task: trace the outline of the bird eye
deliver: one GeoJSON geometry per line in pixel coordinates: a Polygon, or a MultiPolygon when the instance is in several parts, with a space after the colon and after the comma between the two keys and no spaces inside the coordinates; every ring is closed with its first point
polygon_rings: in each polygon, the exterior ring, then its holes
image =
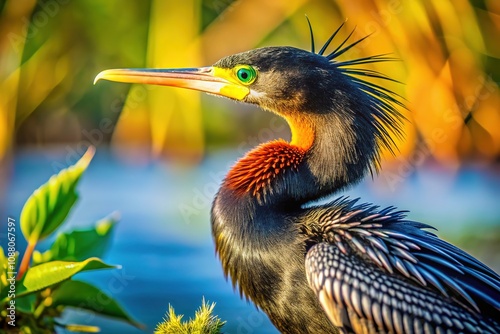
{"type": "Polygon", "coordinates": [[[257,76],[256,70],[252,67],[248,65],[242,65],[235,68],[236,75],[239,81],[244,84],[248,85],[254,82],[257,76]]]}

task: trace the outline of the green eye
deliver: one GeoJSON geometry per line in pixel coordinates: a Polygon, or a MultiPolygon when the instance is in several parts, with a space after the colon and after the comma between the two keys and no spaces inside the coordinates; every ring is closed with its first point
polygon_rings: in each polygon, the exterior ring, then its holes
{"type": "Polygon", "coordinates": [[[244,84],[248,85],[254,82],[257,76],[257,74],[254,68],[248,65],[242,65],[237,67],[236,66],[235,72],[236,70],[236,75],[239,81],[244,84]]]}

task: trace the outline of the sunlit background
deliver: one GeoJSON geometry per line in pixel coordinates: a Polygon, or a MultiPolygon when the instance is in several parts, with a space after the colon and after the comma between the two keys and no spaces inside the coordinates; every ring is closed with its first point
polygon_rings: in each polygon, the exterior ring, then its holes
{"type": "MultiPolygon", "coordinates": [[[[97,154],[79,188],[81,199],[67,226],[86,226],[116,209],[122,214],[107,261],[121,264],[129,279],[115,296],[137,320],[146,324],[151,332],[170,304],[189,318],[203,296],[218,303],[215,310],[225,321],[227,333],[276,333],[264,315],[238,297],[224,279],[214,254],[209,227],[210,202],[224,174],[236,159],[258,143],[275,138],[290,138],[284,121],[252,107],[190,91],[160,87],[101,82],[93,86],[94,76],[103,69],[126,67],[190,67],[210,65],[223,56],[261,46],[288,45],[310,49],[310,39],[305,14],[311,20],[317,45],[322,44],[343,21],[348,20],[337,43],[354,28],[353,40],[372,34],[345,56],[347,58],[387,53],[401,60],[377,65],[376,69],[403,83],[383,84],[403,96],[409,111],[402,110],[408,120],[404,125],[405,137],[397,140],[400,152],[384,157],[383,173],[365,182],[346,194],[382,205],[394,205],[411,211],[409,217],[438,227],[442,237],[462,247],[496,269],[500,268],[500,60],[500,2],[496,0],[442,0],[438,1],[360,0],[341,1],[323,0],[203,0],[128,0],[46,0],[0,0],[0,196],[3,228],[7,215],[17,217],[27,196],[54,173],[77,160],[89,145],[97,146],[97,154]]],[[[136,330],[96,318],[88,321],[102,325],[105,332],[136,330]]],[[[81,276],[105,288],[111,273],[81,276]]],[[[66,317],[85,317],[77,312],[66,317]]]]}

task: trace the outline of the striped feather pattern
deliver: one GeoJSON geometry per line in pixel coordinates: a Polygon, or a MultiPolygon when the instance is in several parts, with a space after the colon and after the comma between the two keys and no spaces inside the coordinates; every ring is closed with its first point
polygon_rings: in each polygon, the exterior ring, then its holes
{"type": "Polygon", "coordinates": [[[308,236],[312,245],[306,256],[306,269],[309,283],[319,296],[322,305],[335,325],[340,326],[344,324],[348,330],[357,333],[389,332],[394,333],[457,333],[461,332],[476,333],[500,333],[500,324],[495,322],[500,318],[500,279],[498,275],[473,257],[425,230],[429,225],[405,220],[404,212],[396,211],[392,207],[380,210],[375,206],[367,204],[356,205],[356,200],[341,198],[326,206],[312,209],[307,212],[308,222],[303,225],[303,233],[308,236]]]}

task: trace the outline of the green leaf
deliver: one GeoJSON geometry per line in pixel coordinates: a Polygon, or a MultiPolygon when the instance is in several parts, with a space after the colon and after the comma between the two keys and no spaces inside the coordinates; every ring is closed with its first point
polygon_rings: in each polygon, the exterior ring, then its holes
{"type": "Polygon", "coordinates": [[[92,270],[112,268],[116,268],[116,266],[108,265],[98,258],[90,258],[81,262],[58,261],[54,261],[38,265],[29,269],[24,278],[24,285],[28,291],[37,291],[51,286],[70,278],[80,272],[92,270]]]}
{"type": "Polygon", "coordinates": [[[95,148],[89,147],[87,151],[76,164],[60,171],[57,175],[53,175],[48,182],[39,187],[27,200],[22,210],[20,217],[20,223],[22,232],[29,243],[36,244],[38,240],[45,238],[61,225],[73,206],[77,199],[76,186],[81,176],[94,156],[95,148]]]}
{"type": "Polygon", "coordinates": [[[18,311],[26,313],[32,313],[35,311],[35,307],[37,296],[36,294],[29,294],[31,295],[26,295],[21,297],[17,297],[14,299],[16,308],[16,311],[18,311]]]}
{"type": "Polygon", "coordinates": [[[54,260],[75,261],[81,261],[91,257],[102,257],[104,254],[110,242],[114,226],[119,218],[116,213],[108,217],[97,222],[94,228],[83,230],[77,230],[67,233],[59,234],[49,250],[43,253],[34,252],[33,259],[35,264],[47,262],[54,260]]]}
{"type": "Polygon", "coordinates": [[[142,325],[132,319],[117,301],[96,287],[85,282],[74,280],[68,280],[60,285],[52,294],[52,303],[51,307],[63,306],[68,307],[73,307],[82,309],[92,311],[98,314],[108,316],[128,323],[141,329],[142,325]]]}

